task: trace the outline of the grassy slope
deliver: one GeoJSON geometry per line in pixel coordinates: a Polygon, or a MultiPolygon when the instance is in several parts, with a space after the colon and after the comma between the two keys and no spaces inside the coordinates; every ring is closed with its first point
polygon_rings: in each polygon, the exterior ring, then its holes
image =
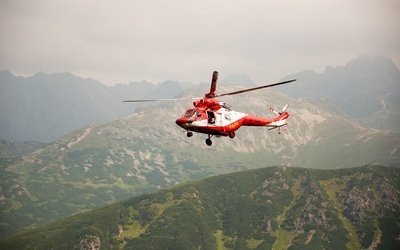
{"type": "Polygon", "coordinates": [[[139,249],[169,248],[186,249],[222,249],[237,248],[263,249],[272,247],[283,249],[312,248],[343,249],[366,248],[374,243],[387,249],[399,247],[399,241],[395,240],[399,231],[399,169],[395,169],[375,166],[349,169],[329,170],[318,170],[295,168],[275,167],[239,172],[186,183],[151,194],[143,195],[100,209],[78,215],[31,231],[0,243],[1,249],[20,249],[29,247],[37,247],[41,249],[69,249],[86,244],[94,244],[96,237],[101,241],[102,248],[139,249]],[[361,199],[358,204],[347,201],[361,199]],[[368,202],[374,206],[365,206],[368,202]],[[360,218],[357,214],[364,214],[360,218]]]}

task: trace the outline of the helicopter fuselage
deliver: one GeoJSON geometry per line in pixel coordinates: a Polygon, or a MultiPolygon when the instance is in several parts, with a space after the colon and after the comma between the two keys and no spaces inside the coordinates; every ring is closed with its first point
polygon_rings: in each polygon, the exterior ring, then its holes
{"type": "Polygon", "coordinates": [[[286,121],[289,116],[288,112],[283,112],[277,117],[272,119],[248,114],[232,110],[228,104],[209,98],[205,98],[193,103],[195,107],[187,109],[180,119],[176,119],[176,124],[187,131],[189,137],[193,135],[190,131],[217,136],[228,136],[234,139],[235,135],[235,131],[239,129],[242,126],[263,126],[273,128],[277,128],[286,125],[286,121]]]}

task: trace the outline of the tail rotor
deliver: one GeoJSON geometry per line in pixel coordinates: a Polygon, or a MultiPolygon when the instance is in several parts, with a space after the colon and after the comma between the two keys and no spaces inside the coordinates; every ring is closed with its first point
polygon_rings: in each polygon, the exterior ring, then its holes
{"type": "Polygon", "coordinates": [[[270,112],[271,110],[274,114],[279,115],[280,115],[286,111],[289,106],[287,103],[282,109],[280,112],[276,111],[273,107],[270,108],[270,112]]]}
{"type": "Polygon", "coordinates": [[[282,109],[280,112],[279,112],[272,107],[271,106],[270,111],[279,116],[276,119],[275,117],[276,121],[277,124],[273,127],[270,129],[277,129],[278,134],[281,134],[281,127],[283,127],[286,131],[287,129],[286,119],[290,116],[289,115],[286,111],[289,106],[287,103],[282,109]]]}

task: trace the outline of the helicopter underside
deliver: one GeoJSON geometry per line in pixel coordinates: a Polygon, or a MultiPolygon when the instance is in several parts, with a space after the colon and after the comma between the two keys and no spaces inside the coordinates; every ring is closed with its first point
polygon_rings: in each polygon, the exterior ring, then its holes
{"type": "MultiPolygon", "coordinates": [[[[202,126],[198,126],[194,124],[193,125],[186,128],[187,131],[191,131],[199,133],[208,134],[220,137],[221,136],[227,136],[231,135],[234,130],[230,130],[225,128],[225,127],[213,125],[202,126]]],[[[240,127],[239,125],[238,128],[240,127]]]]}
{"type": "Polygon", "coordinates": [[[207,133],[208,137],[205,141],[208,146],[212,145],[211,137],[214,136],[218,137],[225,136],[223,137],[229,136],[230,138],[234,138],[235,136],[235,131],[241,126],[239,121],[238,121],[226,126],[224,126],[212,125],[212,124],[204,126],[203,124],[199,124],[200,123],[196,122],[197,124],[192,124],[186,128],[187,134],[188,138],[189,137],[193,136],[193,132],[201,133],[206,135],[207,133]]]}

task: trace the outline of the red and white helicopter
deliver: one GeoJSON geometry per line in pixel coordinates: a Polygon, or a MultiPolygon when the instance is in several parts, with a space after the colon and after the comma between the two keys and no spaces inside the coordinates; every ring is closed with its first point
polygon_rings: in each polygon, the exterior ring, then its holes
{"type": "Polygon", "coordinates": [[[286,122],[289,117],[289,113],[287,112],[288,104],[279,112],[271,108],[269,109],[277,115],[274,119],[233,111],[229,105],[214,98],[225,96],[240,94],[242,93],[280,85],[296,81],[296,79],[276,83],[237,91],[221,94],[215,94],[218,76],[218,72],[214,70],[210,90],[202,99],[196,98],[162,99],[151,99],[129,100],[123,102],[141,102],[164,101],[171,101],[182,100],[199,99],[193,102],[194,107],[186,109],[185,113],[181,117],[176,120],[176,124],[185,130],[188,137],[193,136],[193,132],[203,133],[208,135],[208,137],[205,141],[208,146],[212,145],[211,137],[229,136],[231,138],[235,138],[235,131],[239,129],[242,126],[260,126],[267,127],[271,130],[277,128],[280,135],[280,128],[283,127],[286,129],[286,122]]]}

